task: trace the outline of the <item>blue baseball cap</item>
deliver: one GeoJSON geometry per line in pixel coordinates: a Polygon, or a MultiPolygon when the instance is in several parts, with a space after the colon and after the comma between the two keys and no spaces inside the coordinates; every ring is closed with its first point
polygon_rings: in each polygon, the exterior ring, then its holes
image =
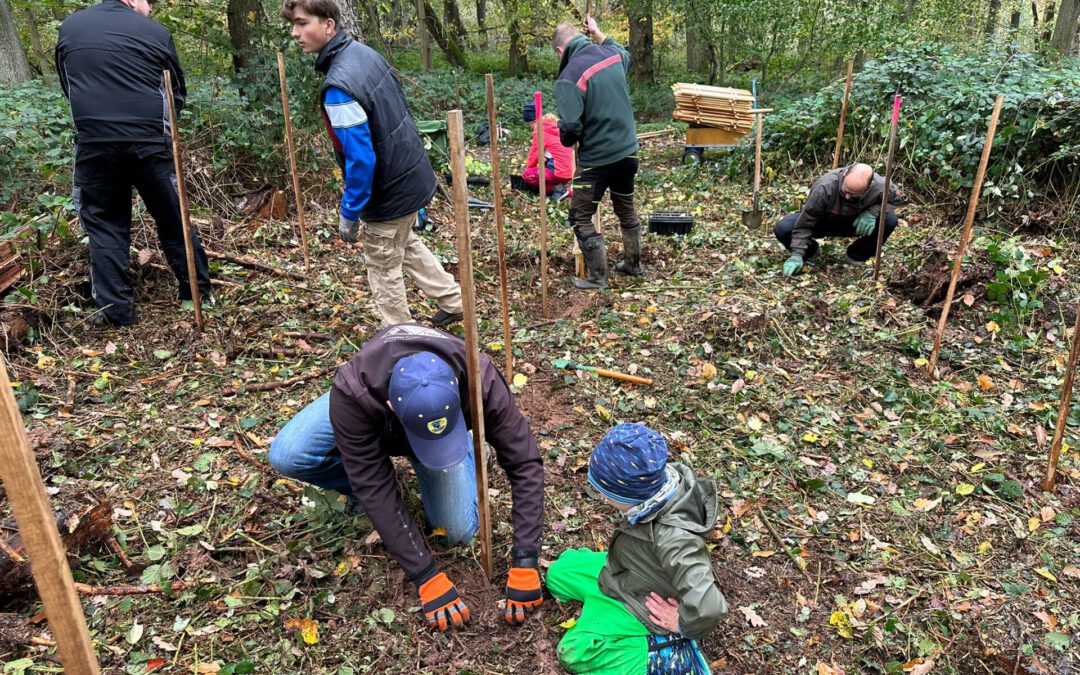
{"type": "Polygon", "coordinates": [[[417,459],[427,468],[438,470],[450,468],[462,462],[471,453],[471,439],[462,413],[458,378],[445,360],[429,352],[420,352],[398,360],[394,366],[389,385],[390,402],[405,431],[410,446],[417,459]]]}

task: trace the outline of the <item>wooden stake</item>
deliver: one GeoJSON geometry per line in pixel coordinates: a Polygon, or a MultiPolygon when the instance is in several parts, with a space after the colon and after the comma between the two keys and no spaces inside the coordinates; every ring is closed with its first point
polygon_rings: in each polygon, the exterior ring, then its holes
{"type": "Polygon", "coordinates": [[[416,0],[416,6],[418,21],[418,34],[420,41],[420,46],[422,66],[423,72],[427,73],[432,67],[430,44],[426,20],[425,0],[416,0]]]}
{"type": "Polygon", "coordinates": [[[548,316],[547,281],[547,206],[546,183],[546,163],[544,142],[542,94],[538,90],[534,95],[534,102],[537,116],[535,130],[538,158],[540,222],[541,242],[540,241],[541,255],[540,263],[541,271],[541,296],[542,316],[545,320],[548,316]]]}
{"type": "Polygon", "coordinates": [[[288,152],[299,225],[306,275],[310,276],[311,272],[305,218],[304,207],[295,155],[291,117],[288,101],[288,96],[284,54],[279,51],[278,56],[278,64],[281,93],[282,105],[285,122],[285,136],[288,152]]]}
{"type": "Polygon", "coordinates": [[[761,145],[762,131],[765,114],[757,114],[757,119],[755,145],[755,160],[752,205],[752,211],[759,218],[761,214],[759,203],[759,196],[761,177],[761,145]]]}
{"type": "Polygon", "coordinates": [[[849,59],[846,81],[839,122],[832,166],[834,170],[839,167],[842,144],[852,82],[854,61],[849,59]]]}
{"type": "Polygon", "coordinates": [[[163,74],[167,101],[179,203],[185,247],[190,288],[195,315],[196,330],[201,333],[204,328],[204,324],[201,305],[201,294],[198,287],[194,257],[191,226],[187,200],[181,151],[173,91],[171,84],[171,73],[168,69],[163,74]]]}
{"type": "Polygon", "coordinates": [[[483,568],[489,582],[493,579],[490,514],[488,499],[488,482],[484,433],[483,403],[480,376],[480,354],[472,263],[471,238],[469,218],[463,118],[461,110],[452,110],[447,114],[453,184],[452,189],[454,204],[456,234],[459,262],[458,266],[463,303],[467,376],[471,428],[474,446],[474,459],[476,468],[479,515],[479,535],[483,568]]]}
{"type": "Polygon", "coordinates": [[[972,233],[974,219],[980,196],[981,189],[992,148],[999,116],[1003,103],[1003,96],[999,95],[992,112],[984,145],[968,205],[954,262],[949,285],[935,335],[933,349],[927,366],[930,376],[936,380],[936,370],[942,339],[950,311],[959,277],[963,258],[972,233]]]}
{"type": "Polygon", "coordinates": [[[73,675],[99,675],[99,668],[81,605],[75,591],[73,579],[40,473],[28,440],[6,370],[7,363],[0,358],[0,475],[21,535],[30,558],[32,573],[48,619],[50,630],[57,643],[65,674],[73,675]]]}
{"type": "Polygon", "coordinates": [[[876,248],[874,262],[874,281],[878,280],[880,269],[880,260],[884,238],[885,221],[887,214],[889,197],[893,172],[893,162],[900,109],[902,98],[897,93],[894,97],[894,104],[889,136],[887,156],[881,207],[878,220],[876,248]]]}
{"type": "Polygon", "coordinates": [[[1057,421],[1051,447],[1046,476],[1042,488],[1047,491],[1053,491],[1055,484],[1055,476],[1066,424],[1069,414],[1073,385],[1073,381],[1078,359],[1080,355],[1080,304],[1076,308],[1077,314],[1074,326],[1073,336],[1060,401],[1057,421]]]}
{"type": "Polygon", "coordinates": [[[497,234],[497,243],[500,284],[505,363],[504,376],[509,383],[513,381],[513,360],[511,330],[509,314],[509,292],[505,245],[504,217],[498,145],[498,131],[493,79],[493,75],[489,73],[486,77],[487,107],[489,121],[491,165],[494,199],[494,211],[497,234]]]}

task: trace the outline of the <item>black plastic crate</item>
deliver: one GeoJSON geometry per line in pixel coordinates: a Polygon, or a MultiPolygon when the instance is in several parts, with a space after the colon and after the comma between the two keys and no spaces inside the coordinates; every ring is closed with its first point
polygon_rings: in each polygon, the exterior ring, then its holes
{"type": "Polygon", "coordinates": [[[648,215],[648,226],[651,233],[667,236],[680,235],[688,235],[691,231],[694,223],[694,219],[690,214],[675,212],[656,212],[648,215]]]}

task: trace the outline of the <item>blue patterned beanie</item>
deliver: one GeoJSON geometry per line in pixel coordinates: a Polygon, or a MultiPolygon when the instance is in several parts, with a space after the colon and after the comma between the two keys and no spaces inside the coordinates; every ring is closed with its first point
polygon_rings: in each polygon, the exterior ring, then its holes
{"type": "Polygon", "coordinates": [[[621,423],[610,430],[594,449],[589,459],[588,482],[602,494],[619,503],[635,505],[644,502],[664,488],[667,481],[666,470],[668,450],[666,442],[659,433],[640,423],[621,423]]]}

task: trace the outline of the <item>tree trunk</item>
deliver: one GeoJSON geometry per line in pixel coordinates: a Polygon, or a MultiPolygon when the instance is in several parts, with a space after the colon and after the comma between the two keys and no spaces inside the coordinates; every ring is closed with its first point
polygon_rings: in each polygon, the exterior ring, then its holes
{"type": "Polygon", "coordinates": [[[376,2],[364,2],[366,24],[364,28],[368,43],[374,46],[379,53],[384,57],[391,66],[393,66],[393,56],[390,47],[383,38],[379,14],[378,5],[376,2]]]}
{"type": "Polygon", "coordinates": [[[486,49],[490,47],[490,40],[487,31],[486,21],[487,15],[487,5],[486,0],[476,0],[476,12],[478,29],[478,33],[480,37],[479,42],[481,48],[486,49]]]}
{"type": "Polygon", "coordinates": [[[1010,29],[1013,31],[1018,31],[1020,27],[1021,13],[1019,10],[1012,12],[1010,19],[1010,29]]]}
{"type": "Polygon", "coordinates": [[[629,43],[628,48],[631,58],[631,77],[634,82],[650,83],[655,81],[653,19],[650,9],[642,4],[635,3],[626,9],[629,23],[629,43]]]}
{"type": "Polygon", "coordinates": [[[256,49],[253,40],[256,26],[265,23],[266,17],[261,0],[229,0],[227,7],[227,22],[231,48],[233,68],[236,75],[250,70],[256,49]]]}
{"type": "Polygon", "coordinates": [[[984,29],[984,35],[988,40],[993,38],[995,34],[1001,5],[1001,0],[990,0],[988,8],[987,19],[984,29]]]}
{"type": "Polygon", "coordinates": [[[1072,53],[1077,33],[1078,23],[1080,19],[1080,0],[1062,0],[1057,22],[1050,41],[1052,46],[1058,50],[1061,54],[1067,56],[1072,53]]]}
{"type": "Polygon", "coordinates": [[[362,40],[364,37],[358,17],[354,7],[355,0],[337,0],[341,10],[341,28],[343,28],[353,37],[358,40],[362,40]]]}
{"type": "Polygon", "coordinates": [[[0,84],[14,84],[23,82],[31,79],[32,73],[23,48],[19,38],[7,0],[0,0],[0,84]]]}
{"type": "Polygon", "coordinates": [[[420,43],[421,63],[423,72],[426,73],[432,68],[429,34],[426,26],[427,22],[426,17],[425,5],[423,0],[415,0],[417,19],[417,31],[420,43]]]}
{"type": "Polygon", "coordinates": [[[1044,42],[1049,42],[1054,28],[1055,8],[1055,4],[1052,2],[1047,5],[1043,19],[1043,24],[1044,30],[1041,36],[1041,40],[1044,42]]]}
{"type": "Polygon", "coordinates": [[[43,47],[33,11],[28,7],[23,11],[27,22],[33,50],[38,62],[38,66],[44,79],[47,84],[52,82],[52,77],[54,72],[54,68],[48,55],[43,47]]]}
{"type": "Polygon", "coordinates": [[[699,73],[707,73],[709,69],[708,38],[708,19],[701,16],[697,3],[692,1],[687,4],[685,23],[686,59],[688,71],[699,73]]]}
{"type": "Polygon", "coordinates": [[[911,18],[915,11],[918,0],[905,0],[902,12],[902,20],[905,25],[910,23],[911,18]]]}
{"type": "Polygon", "coordinates": [[[508,74],[513,77],[520,77],[528,72],[528,64],[527,55],[519,21],[515,19],[510,22],[509,29],[509,39],[508,74]]]}
{"type": "Polygon", "coordinates": [[[440,23],[429,0],[424,0],[425,20],[429,33],[446,56],[452,66],[459,67],[464,67],[466,63],[465,56],[457,42],[448,34],[440,23]]]}
{"type": "Polygon", "coordinates": [[[459,46],[465,46],[468,44],[467,39],[467,32],[464,26],[458,5],[456,0],[443,0],[444,16],[443,25],[447,32],[459,46]]]}

